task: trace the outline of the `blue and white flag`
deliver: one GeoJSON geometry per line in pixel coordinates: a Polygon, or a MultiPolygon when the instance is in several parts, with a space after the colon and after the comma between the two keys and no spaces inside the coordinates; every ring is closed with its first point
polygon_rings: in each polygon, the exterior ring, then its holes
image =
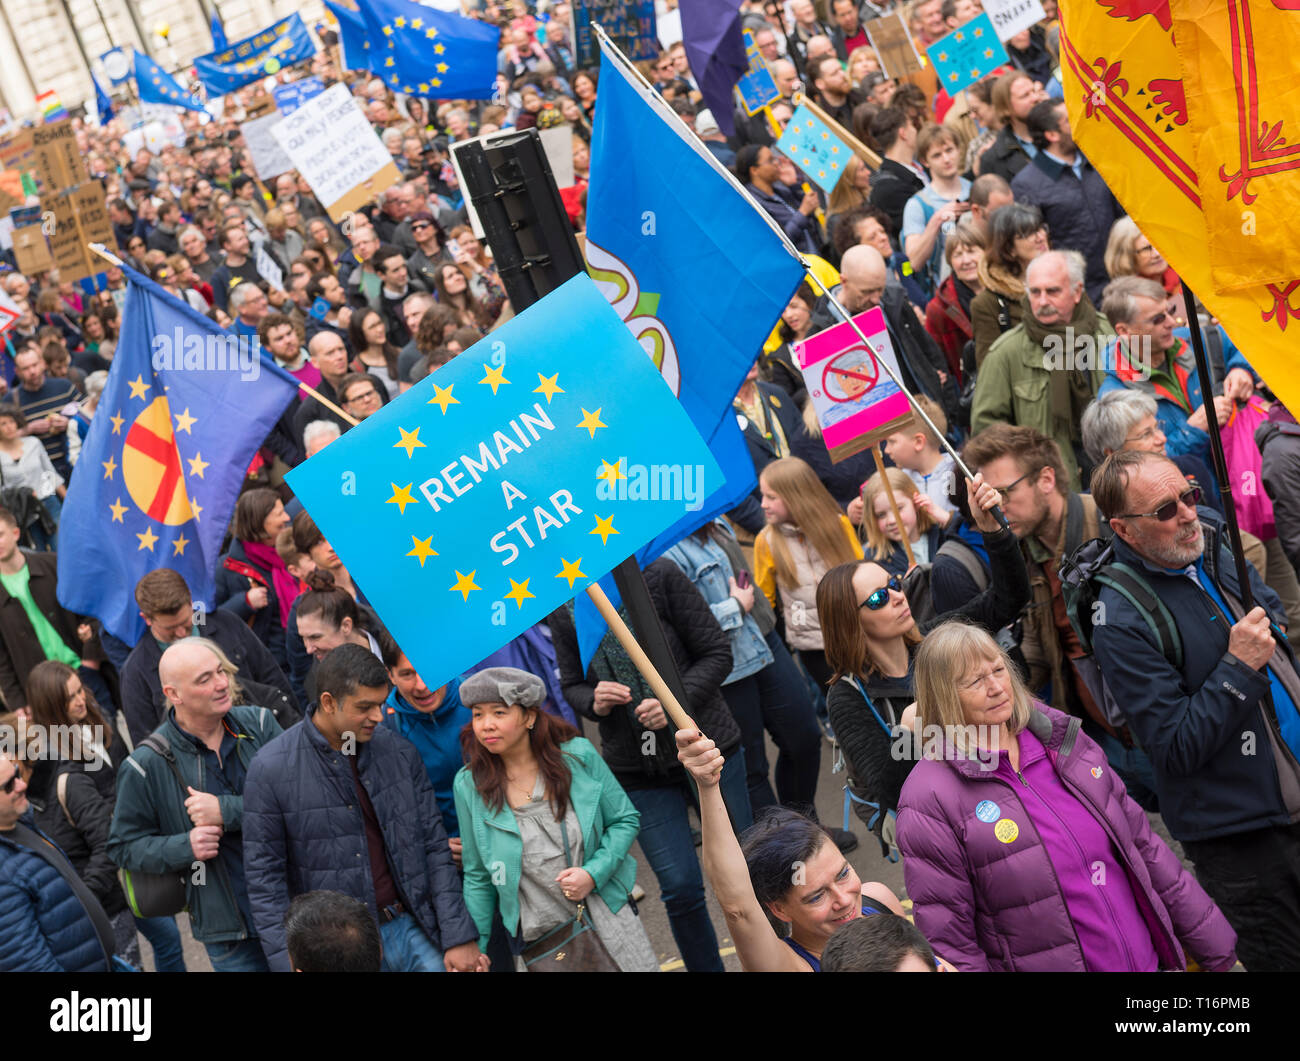
{"type": "Polygon", "coordinates": [[[211,96],[224,95],[293,64],[310,58],[318,51],[301,16],[296,13],[255,34],[195,59],[194,64],[200,80],[211,96]]]}

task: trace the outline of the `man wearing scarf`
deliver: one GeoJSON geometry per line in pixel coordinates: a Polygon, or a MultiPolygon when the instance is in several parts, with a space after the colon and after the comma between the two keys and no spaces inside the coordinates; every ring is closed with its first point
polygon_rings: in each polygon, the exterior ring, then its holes
{"type": "Polygon", "coordinates": [[[1096,394],[1102,378],[1103,355],[1114,332],[1104,315],[1098,313],[1084,292],[1085,260],[1075,251],[1051,251],[1037,257],[1027,268],[1022,322],[995,341],[978,373],[972,410],[972,430],[975,434],[998,421],[1034,428],[1058,443],[1069,474],[1071,490],[1081,490],[1080,464],[1088,464],[1082,449],[1080,423],[1083,411],[1096,394]]]}

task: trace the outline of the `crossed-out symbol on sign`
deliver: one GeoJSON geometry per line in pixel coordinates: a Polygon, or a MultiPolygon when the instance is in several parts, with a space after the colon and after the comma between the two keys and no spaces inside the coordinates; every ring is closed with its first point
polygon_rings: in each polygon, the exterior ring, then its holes
{"type": "Polygon", "coordinates": [[[855,402],[875,386],[879,376],[879,369],[874,355],[868,347],[860,344],[841,353],[827,362],[822,372],[822,389],[828,399],[837,403],[855,402]],[[830,387],[831,376],[835,379],[841,394],[837,395],[830,387]]]}

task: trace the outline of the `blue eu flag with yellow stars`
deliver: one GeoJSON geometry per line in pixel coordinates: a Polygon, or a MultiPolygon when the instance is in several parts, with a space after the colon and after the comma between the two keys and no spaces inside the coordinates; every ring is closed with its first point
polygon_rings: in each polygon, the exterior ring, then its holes
{"type": "Polygon", "coordinates": [[[588,276],[579,274],[362,422],[288,475],[288,481],[383,622],[431,689],[471,667],[564,604],[714,492],[722,476],[707,447],[655,367],[588,276]]]}
{"type": "Polygon", "coordinates": [[[177,106],[205,113],[205,107],[190,95],[151,58],[138,50],[135,54],[135,74],[139,98],[142,103],[153,103],[177,106]]]}
{"type": "Polygon", "coordinates": [[[495,26],[405,0],[362,0],[360,6],[370,42],[370,68],[397,93],[438,98],[489,99],[494,97],[500,30],[495,26]]]}
{"type": "Polygon", "coordinates": [[[325,6],[336,19],[339,25],[339,35],[344,69],[353,70],[362,69],[371,70],[371,54],[374,50],[367,36],[366,24],[360,13],[330,0],[324,0],[325,6]]]}
{"type": "Polygon", "coordinates": [[[828,195],[833,191],[853,151],[802,103],[795,112],[776,146],[777,151],[794,162],[801,171],[828,195]]]}
{"type": "Polygon", "coordinates": [[[983,78],[1007,61],[1007,54],[987,12],[981,14],[942,38],[926,50],[940,83],[949,94],[953,95],[983,78]]]}
{"type": "Polygon", "coordinates": [[[261,354],[257,346],[228,333],[146,278],[123,265],[129,283],[116,355],[68,489],[61,518],[57,598],[68,609],[97,617],[112,634],[133,645],[145,631],[134,598],[134,586],[144,574],[165,566],[183,575],[196,601],[212,606],[215,592],[214,576],[227,528],[251,459],[297,391],[297,381],[261,354]]]}

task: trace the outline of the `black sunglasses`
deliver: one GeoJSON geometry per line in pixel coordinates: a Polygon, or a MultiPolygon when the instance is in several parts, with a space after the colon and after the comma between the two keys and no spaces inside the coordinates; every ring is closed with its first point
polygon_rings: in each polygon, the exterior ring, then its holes
{"type": "Polygon", "coordinates": [[[0,794],[8,795],[12,793],[16,784],[20,780],[20,776],[16,765],[15,765],[13,774],[8,781],[0,785],[0,794]]]}
{"type": "Polygon", "coordinates": [[[1153,511],[1145,513],[1126,514],[1119,517],[1127,519],[1136,518],[1154,518],[1162,522],[1169,521],[1175,517],[1179,505],[1184,504],[1193,509],[1201,502],[1202,490],[1198,487],[1192,487],[1178,497],[1163,504],[1153,511]]]}
{"type": "Polygon", "coordinates": [[[878,588],[869,595],[866,600],[859,605],[859,609],[864,608],[875,611],[883,608],[889,601],[889,592],[902,592],[903,586],[902,579],[897,575],[892,575],[885,586],[878,588]]]}

